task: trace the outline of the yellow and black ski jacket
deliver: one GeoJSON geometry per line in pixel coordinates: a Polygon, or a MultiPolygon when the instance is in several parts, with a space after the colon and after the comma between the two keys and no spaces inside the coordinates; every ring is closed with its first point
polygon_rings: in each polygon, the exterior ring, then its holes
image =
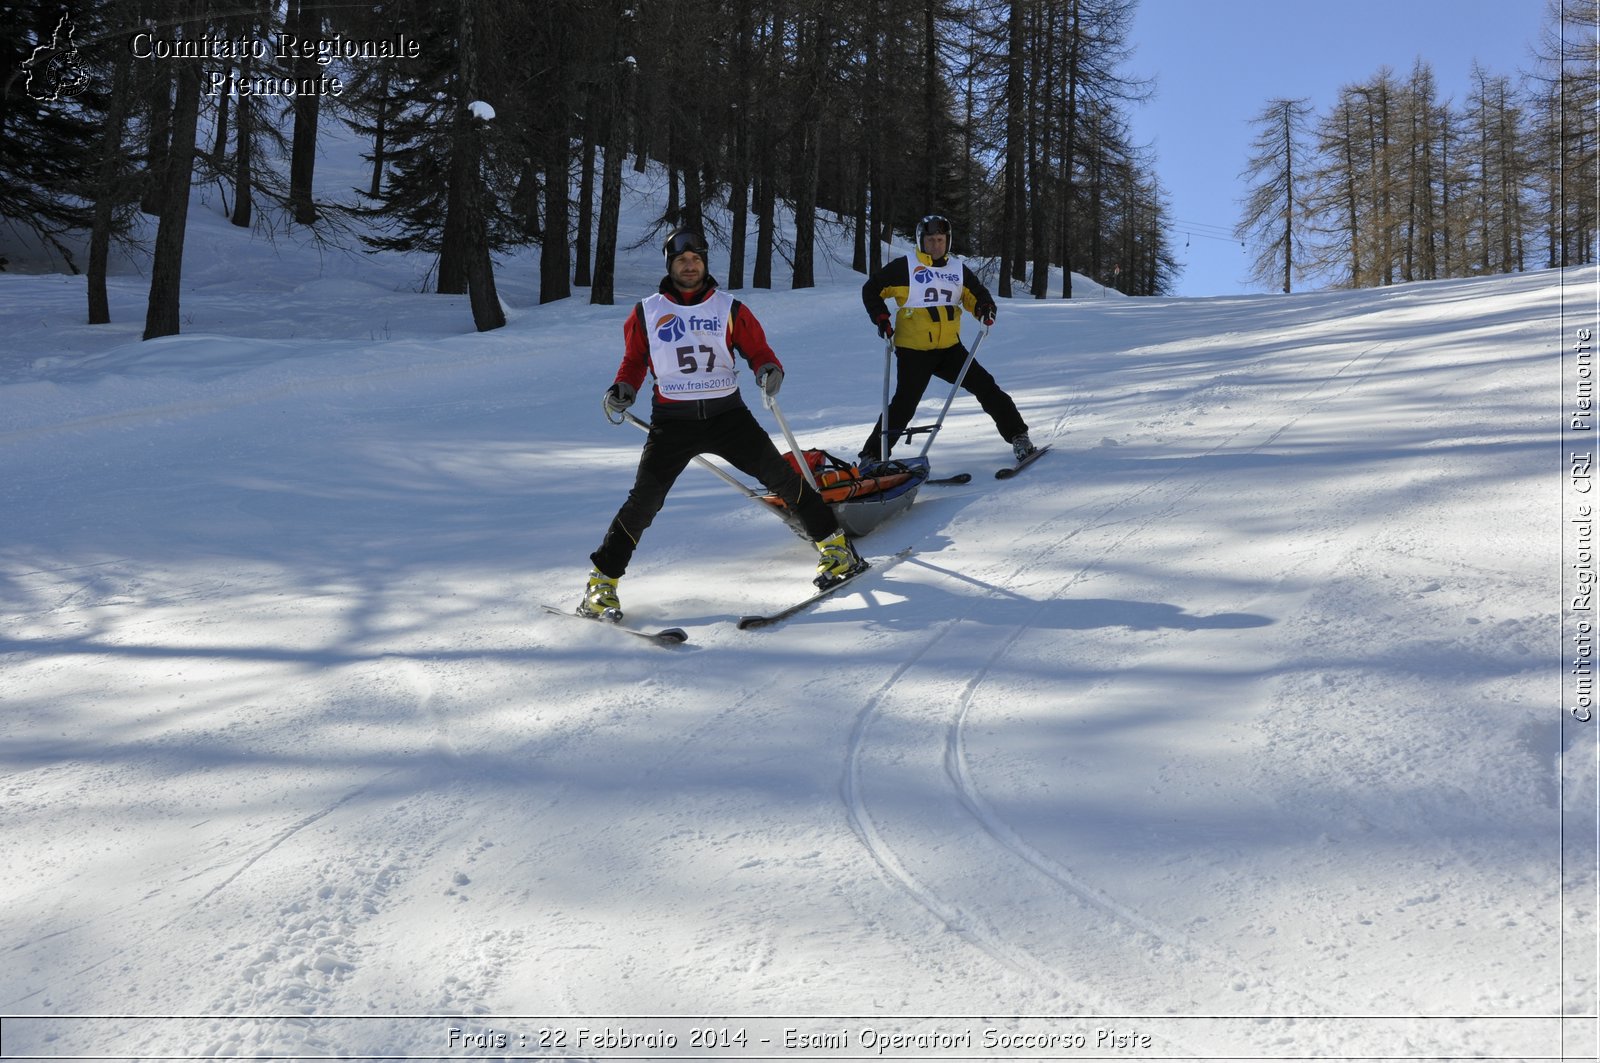
{"type": "MultiPolygon", "coordinates": [[[[889,313],[887,299],[894,298],[899,306],[893,320],[895,347],[917,350],[940,350],[960,345],[961,311],[954,306],[905,307],[910,293],[912,256],[904,256],[887,263],[864,283],[862,290],[863,303],[874,324],[889,313]]],[[[963,289],[960,302],[967,312],[972,312],[978,304],[994,302],[989,292],[969,267],[963,263],[963,289]]],[[[949,259],[934,260],[919,250],[913,257],[923,265],[944,266],[949,259]]]]}

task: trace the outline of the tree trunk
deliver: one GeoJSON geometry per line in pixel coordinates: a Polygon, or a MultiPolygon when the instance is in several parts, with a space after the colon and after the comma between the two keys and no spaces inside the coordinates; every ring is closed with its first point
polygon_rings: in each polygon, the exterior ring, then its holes
{"type": "Polygon", "coordinates": [[[570,246],[569,232],[570,198],[569,180],[570,151],[566,113],[557,107],[552,113],[554,128],[546,145],[545,174],[545,216],[540,267],[540,304],[570,297],[571,293],[569,268],[570,246]]]}
{"type": "MultiPolygon", "coordinates": [[[[611,305],[615,299],[615,268],[621,197],[623,160],[626,153],[626,107],[630,76],[623,61],[627,53],[627,40],[620,33],[612,38],[610,54],[610,73],[604,83],[603,111],[600,124],[603,153],[594,274],[590,289],[590,303],[598,305],[611,305]]],[[[613,9],[616,24],[623,24],[622,6],[619,2],[613,9]]]]}
{"type": "Polygon", "coordinates": [[[465,220],[463,187],[458,178],[457,156],[463,151],[459,139],[454,139],[451,148],[452,158],[446,192],[445,216],[442,227],[436,286],[437,294],[465,294],[468,290],[466,261],[470,251],[470,236],[465,220]]]}
{"type": "Polygon", "coordinates": [[[166,189],[165,169],[171,146],[173,107],[173,63],[162,62],[148,65],[147,106],[150,118],[146,134],[146,149],[147,167],[141,195],[141,211],[147,215],[160,216],[166,189]]]}
{"type": "Polygon", "coordinates": [[[692,162],[682,170],[684,195],[681,224],[704,233],[703,202],[703,182],[700,168],[696,163],[692,162]]]}
{"type": "Polygon", "coordinates": [[[1062,298],[1072,298],[1075,261],[1074,211],[1075,201],[1074,175],[1078,145],[1078,92],[1081,79],[1080,69],[1082,34],[1080,0],[1071,0],[1069,7],[1069,24],[1067,28],[1070,38],[1067,76],[1068,86],[1065,121],[1065,143],[1063,151],[1063,186],[1061,190],[1062,230],[1065,234],[1062,250],[1063,279],[1062,298]]]}
{"type": "MultiPolygon", "coordinates": [[[[795,245],[793,259],[792,289],[814,287],[814,234],[821,147],[823,96],[818,90],[803,108],[800,142],[792,174],[794,191],[795,245]]],[[[809,69],[806,83],[819,87],[826,82],[827,30],[829,19],[826,4],[821,4],[817,11],[808,32],[802,35],[802,47],[809,45],[805,62],[809,69]]]]}
{"type": "Polygon", "coordinates": [[[1046,193],[1048,165],[1054,129],[1055,82],[1057,73],[1055,27],[1051,13],[1047,10],[1040,13],[1040,23],[1035,41],[1035,81],[1039,80],[1039,71],[1043,70],[1043,112],[1039,120],[1038,140],[1030,154],[1029,184],[1033,192],[1033,203],[1030,218],[1032,257],[1030,293],[1035,299],[1044,299],[1048,294],[1050,258],[1049,197],[1046,193]]]}
{"type": "Polygon", "coordinates": [[[940,90],[943,84],[939,71],[936,8],[939,0],[923,0],[923,107],[924,111],[921,144],[923,151],[922,172],[926,182],[924,211],[943,210],[943,193],[940,176],[945,146],[940,121],[940,90]]]}
{"type": "Polygon", "coordinates": [[[455,118],[456,135],[453,139],[451,185],[461,190],[457,203],[462,216],[464,254],[463,266],[475,328],[480,332],[504,327],[506,320],[498,298],[489,246],[481,173],[485,120],[470,112],[469,106],[478,99],[478,80],[476,74],[478,41],[473,2],[464,2],[460,5],[459,26],[459,54],[461,98],[457,102],[455,118]]]}
{"type": "Polygon", "coordinates": [[[201,71],[192,60],[173,63],[176,70],[176,88],[171,121],[171,141],[163,169],[165,180],[155,246],[144,339],[148,340],[180,333],[180,287],[189,195],[196,141],[201,71]]]}
{"type": "MultiPolygon", "coordinates": [[[[503,308],[499,302],[489,247],[480,170],[482,152],[481,135],[477,128],[478,118],[469,115],[464,118],[466,148],[458,152],[464,159],[454,179],[463,182],[462,206],[467,230],[466,238],[467,250],[464,266],[474,325],[481,332],[503,327],[506,323],[503,308]]],[[[469,8],[471,3],[464,3],[462,8],[469,8]]]]}
{"type": "Polygon", "coordinates": [[[543,229],[539,206],[542,194],[538,164],[533,157],[537,149],[525,139],[522,144],[529,154],[525,158],[511,200],[511,211],[520,221],[522,232],[531,239],[542,240],[543,229]]]}
{"type": "Polygon", "coordinates": [[[857,160],[857,180],[853,218],[852,271],[867,274],[867,246],[869,241],[870,223],[868,212],[869,193],[867,179],[870,170],[869,151],[863,144],[857,160]]]}
{"type": "Polygon", "coordinates": [[[1024,165],[1024,147],[1022,139],[1025,101],[1024,8],[1026,0],[1010,0],[1008,16],[1008,60],[1006,84],[1005,175],[1001,217],[999,296],[1011,297],[1013,276],[1018,266],[1016,254],[1023,204],[1020,176],[1024,165]]]}
{"type": "MultiPolygon", "coordinates": [[[[253,202],[254,102],[249,96],[240,96],[236,120],[235,185],[235,204],[230,220],[233,225],[246,228],[251,226],[253,218],[253,202]]],[[[251,69],[251,60],[248,56],[241,59],[241,77],[248,77],[251,69]]]]}
{"type": "MultiPolygon", "coordinates": [[[[222,91],[217,99],[216,117],[211,155],[215,167],[220,170],[226,150],[230,111],[231,93],[222,91]]],[[[228,84],[233,75],[233,63],[231,59],[225,62],[222,72],[223,84],[228,84]]],[[[241,68],[241,79],[245,76],[241,68]]]]}
{"type": "Polygon", "coordinates": [[[752,280],[753,287],[767,289],[772,288],[772,272],[774,245],[775,178],[770,160],[770,153],[763,153],[766,157],[762,164],[762,172],[757,179],[755,191],[755,212],[757,219],[756,249],[752,280]]]}
{"type": "Polygon", "coordinates": [[[573,284],[582,287],[591,287],[592,234],[594,207],[595,171],[597,154],[594,131],[594,116],[596,109],[594,94],[590,93],[583,124],[584,130],[580,163],[581,171],[573,284]]]}
{"type": "MultiPolygon", "coordinates": [[[[294,124],[291,150],[289,202],[294,222],[309,226],[318,220],[313,191],[313,182],[316,158],[320,97],[314,93],[295,93],[293,104],[294,124]]],[[[320,37],[321,16],[318,10],[319,0],[298,0],[293,3],[289,17],[296,33],[303,42],[320,37]]],[[[301,81],[318,79],[320,68],[314,56],[305,48],[294,62],[292,76],[301,81]]]]}
{"type": "Polygon", "coordinates": [[[393,72],[391,62],[383,61],[381,69],[372,153],[373,166],[369,194],[374,200],[382,194],[382,180],[386,163],[386,147],[390,86],[393,72]]]}
{"type": "MultiPolygon", "coordinates": [[[[754,211],[757,217],[757,237],[752,281],[753,287],[770,289],[772,285],[772,271],[775,235],[775,207],[777,180],[776,152],[773,138],[771,93],[759,93],[760,102],[756,124],[761,138],[755,152],[759,163],[755,179],[755,196],[754,211]]],[[[782,42],[785,36],[784,19],[781,10],[774,10],[769,40],[770,51],[765,61],[765,80],[775,78],[775,72],[782,67],[782,42]]]]}
{"type": "Polygon", "coordinates": [[[729,202],[731,217],[727,270],[724,280],[729,289],[740,289],[744,287],[745,245],[748,233],[752,131],[751,126],[751,75],[753,42],[752,5],[740,3],[737,7],[737,22],[734,61],[736,92],[731,124],[733,143],[732,173],[730,177],[729,202]]]}
{"type": "Polygon", "coordinates": [[[111,235],[119,194],[116,189],[128,100],[127,95],[131,58],[127,48],[113,49],[113,79],[108,112],[105,117],[101,140],[101,154],[90,243],[87,281],[88,297],[88,324],[103,324],[111,321],[106,283],[111,235]]]}
{"type": "Polygon", "coordinates": [[[1350,249],[1351,287],[1359,287],[1364,283],[1361,246],[1360,210],[1358,185],[1359,173],[1355,156],[1355,132],[1353,126],[1353,113],[1347,108],[1343,143],[1344,165],[1344,194],[1346,221],[1349,233],[1350,249]]]}
{"type": "Polygon", "coordinates": [[[1283,258],[1282,293],[1289,294],[1292,289],[1293,237],[1293,221],[1296,204],[1294,192],[1295,184],[1295,159],[1294,148],[1293,105],[1286,102],[1283,111],[1283,125],[1282,132],[1285,160],[1285,202],[1283,222],[1283,258]]]}
{"type": "Polygon", "coordinates": [[[622,107],[619,99],[612,108],[608,121],[603,163],[597,241],[596,267],[590,291],[591,304],[610,305],[615,301],[615,263],[622,183],[622,161],[626,153],[622,107]]]}
{"type": "MultiPolygon", "coordinates": [[[[890,196],[884,172],[883,155],[885,148],[883,137],[869,134],[867,138],[867,170],[866,187],[869,200],[867,207],[867,271],[869,275],[876,273],[883,265],[884,232],[892,225],[892,217],[887,208],[890,196]]],[[[882,52],[878,38],[869,33],[867,44],[867,83],[869,95],[865,109],[868,113],[877,113],[882,104],[884,79],[880,74],[882,52]]]]}

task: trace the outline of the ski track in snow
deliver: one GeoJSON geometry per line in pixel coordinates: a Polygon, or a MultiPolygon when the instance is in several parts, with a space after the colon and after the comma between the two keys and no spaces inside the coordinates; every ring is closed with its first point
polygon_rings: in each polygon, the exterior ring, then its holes
{"type": "MultiPolygon", "coordinates": [[[[985,799],[967,758],[967,733],[975,698],[1015,644],[1034,629],[1025,618],[993,644],[949,710],[939,708],[943,699],[898,689],[916,684],[920,662],[934,658],[948,639],[971,638],[957,618],[946,622],[874,692],[859,713],[850,738],[842,793],[852,826],[878,867],[946,928],[961,935],[994,959],[1029,978],[1077,1013],[1104,1015],[1154,1014],[1194,993],[1196,984],[1227,986],[1231,1001],[1195,1000],[1196,1011],[1257,1016],[1264,1028],[1293,1026],[1296,1016],[1344,1014],[1350,1007],[1305,983],[1297,985],[1126,904],[1028,843],[985,799]],[[933,792],[932,776],[940,771],[967,815],[982,831],[975,837],[942,819],[930,837],[917,814],[901,806],[904,822],[888,807],[876,810],[867,794],[884,760],[916,762],[918,792],[933,792]],[[940,881],[954,885],[983,883],[982,887],[949,896],[898,854],[891,832],[928,851],[957,849],[970,867],[944,872],[940,881]],[[1028,922],[1059,927],[1063,936],[1033,947],[1015,939],[990,914],[1020,908],[1036,913],[1028,922]],[[873,751],[873,733],[891,711],[916,724],[918,745],[881,754],[873,751]],[[1109,941],[1123,947],[1098,965],[1084,962],[1109,941]],[[1059,919],[1039,918],[1039,911],[1055,912],[1059,919]]],[[[1215,453],[1259,453],[1332,401],[1358,388],[1386,363],[1396,345],[1381,344],[1366,348],[1287,404],[1294,413],[1281,421],[1256,420],[1142,487],[1103,505],[1087,519],[1071,509],[1030,526],[1021,541],[1041,545],[988,592],[993,595],[1046,560],[1091,544],[1092,554],[1070,577],[1050,588],[1032,610],[1036,616],[1137,541],[1142,533],[1178,512],[1189,497],[1213,484],[1217,477],[1197,477],[1172,491],[1173,480],[1215,453]],[[1168,495],[1156,510],[1129,523],[1122,516],[1138,498],[1160,492],[1168,495]],[[1108,541],[1092,542],[1094,532],[1112,532],[1108,541]]],[[[1383,1039],[1352,1031],[1330,1032],[1327,1048],[1349,1058],[1384,1052],[1383,1039]]],[[[884,794],[908,787],[901,776],[898,786],[883,784],[884,794]]],[[[1171,1042],[1202,1055],[1202,1045],[1171,1042]]]]}

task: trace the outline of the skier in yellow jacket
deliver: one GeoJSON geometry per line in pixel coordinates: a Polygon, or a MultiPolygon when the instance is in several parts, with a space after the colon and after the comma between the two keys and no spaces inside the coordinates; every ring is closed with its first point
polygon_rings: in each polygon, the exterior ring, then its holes
{"type": "MultiPolygon", "coordinates": [[[[866,309],[883,339],[893,337],[896,361],[896,387],[888,409],[888,441],[891,449],[911,420],[929,382],[934,376],[953,384],[969,354],[959,337],[962,310],[972,313],[987,326],[994,322],[997,307],[987,289],[960,259],[951,255],[951,225],[947,218],[931,214],[920,220],[916,231],[917,253],[888,262],[867,280],[861,291],[866,309]],[[892,318],[886,300],[894,297],[900,308],[892,318]]],[[[1015,404],[984,367],[974,359],[962,381],[962,388],[972,394],[993,420],[1000,435],[1012,446],[1017,461],[1034,451],[1026,425],[1015,404]]],[[[879,453],[883,427],[881,416],[859,456],[864,465],[889,455],[879,453]]]]}

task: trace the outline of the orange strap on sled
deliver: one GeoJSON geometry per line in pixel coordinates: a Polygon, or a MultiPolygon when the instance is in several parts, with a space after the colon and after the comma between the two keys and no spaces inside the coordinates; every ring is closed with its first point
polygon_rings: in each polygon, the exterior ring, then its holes
{"type": "MultiPolygon", "coordinates": [[[[860,498],[887,491],[912,479],[914,474],[909,472],[897,472],[862,478],[853,467],[845,470],[827,470],[818,477],[820,493],[824,501],[830,504],[860,498]],[[826,480],[830,476],[836,477],[831,480],[826,480]]],[[[781,499],[774,495],[764,495],[761,500],[777,508],[787,508],[781,499]]]]}

